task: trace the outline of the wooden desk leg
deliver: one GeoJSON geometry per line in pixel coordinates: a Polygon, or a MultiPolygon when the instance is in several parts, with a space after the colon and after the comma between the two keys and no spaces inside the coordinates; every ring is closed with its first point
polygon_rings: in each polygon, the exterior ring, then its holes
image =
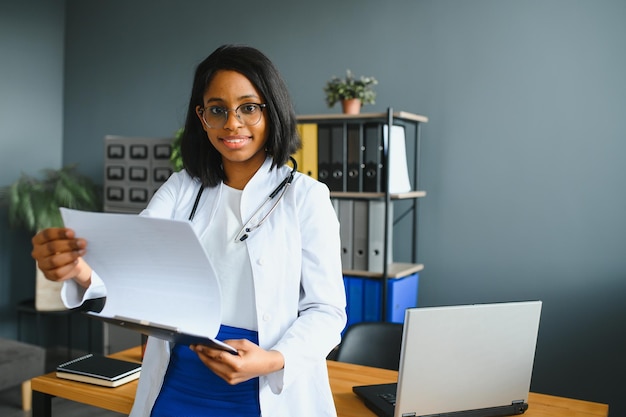
{"type": "Polygon", "coordinates": [[[36,391],[32,391],[32,417],[52,417],[51,405],[52,395],[47,394],[36,391]]]}

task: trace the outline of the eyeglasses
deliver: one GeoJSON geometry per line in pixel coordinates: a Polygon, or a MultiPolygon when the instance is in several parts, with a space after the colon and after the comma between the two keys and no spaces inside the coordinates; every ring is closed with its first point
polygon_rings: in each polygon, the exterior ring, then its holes
{"type": "MultiPolygon", "coordinates": [[[[262,116],[262,111],[266,106],[266,104],[254,103],[245,103],[238,106],[234,111],[235,116],[240,122],[246,126],[252,126],[258,124],[262,116]]],[[[224,127],[228,119],[228,113],[234,110],[218,106],[210,106],[199,110],[205,123],[209,128],[220,129],[224,127]]]]}

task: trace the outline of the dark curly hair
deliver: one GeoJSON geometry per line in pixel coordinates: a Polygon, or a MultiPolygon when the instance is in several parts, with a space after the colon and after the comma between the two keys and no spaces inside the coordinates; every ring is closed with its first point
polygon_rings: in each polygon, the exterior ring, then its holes
{"type": "Polygon", "coordinates": [[[301,144],[297,131],[297,121],[291,100],[285,83],[276,67],[263,53],[252,47],[236,45],[222,45],[197,66],[195,73],[181,144],[181,151],[183,166],[190,175],[199,179],[205,187],[213,187],[226,180],[226,176],[222,166],[221,156],[208,139],[200,121],[196,114],[196,106],[203,106],[203,96],[216,72],[222,70],[232,70],[244,75],[254,86],[264,98],[267,105],[266,114],[269,130],[266,146],[266,151],[273,159],[271,168],[284,165],[292,154],[300,148],[301,144]]]}

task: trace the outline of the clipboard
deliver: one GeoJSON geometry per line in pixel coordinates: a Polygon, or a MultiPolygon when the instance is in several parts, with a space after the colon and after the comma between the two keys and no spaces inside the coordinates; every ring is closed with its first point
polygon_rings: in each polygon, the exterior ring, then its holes
{"type": "Polygon", "coordinates": [[[116,213],[88,212],[61,208],[64,224],[75,231],[76,235],[87,240],[88,248],[84,258],[104,284],[107,292],[102,311],[88,313],[90,317],[176,343],[193,344],[203,344],[236,353],[235,349],[216,339],[221,323],[221,291],[215,270],[194,231],[190,222],[186,221],[116,213]]]}
{"type": "Polygon", "coordinates": [[[223,350],[236,355],[237,350],[221,341],[204,336],[185,333],[176,327],[120,316],[109,317],[103,316],[93,312],[86,312],[86,314],[104,322],[115,325],[134,331],[174,343],[187,345],[198,344],[204,345],[209,347],[223,350]]]}

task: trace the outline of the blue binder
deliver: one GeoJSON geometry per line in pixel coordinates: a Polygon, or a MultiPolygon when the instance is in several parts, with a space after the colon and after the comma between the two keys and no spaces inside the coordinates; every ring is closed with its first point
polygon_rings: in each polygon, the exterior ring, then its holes
{"type": "MultiPolygon", "coordinates": [[[[365,321],[380,321],[382,317],[382,294],[384,281],[379,278],[374,278],[351,276],[344,276],[344,286],[346,290],[347,304],[347,325],[365,321]]],[[[404,322],[404,313],[407,308],[412,308],[417,306],[419,275],[415,273],[405,277],[389,279],[387,283],[386,321],[400,323],[404,322]]]]}

